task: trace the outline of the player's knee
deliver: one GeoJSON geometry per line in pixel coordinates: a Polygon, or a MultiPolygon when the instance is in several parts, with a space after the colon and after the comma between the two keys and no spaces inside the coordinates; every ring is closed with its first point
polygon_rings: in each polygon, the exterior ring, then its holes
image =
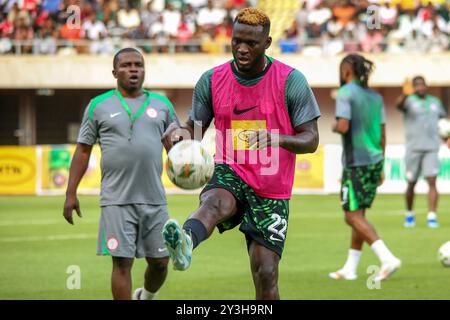
{"type": "Polygon", "coordinates": [[[427,181],[428,179],[428,184],[430,189],[436,189],[436,178],[428,178],[427,181]]]}
{"type": "Polygon", "coordinates": [[[256,267],[253,273],[255,281],[256,282],[257,282],[260,287],[264,288],[269,289],[275,285],[276,285],[277,271],[277,267],[273,265],[269,264],[262,264],[257,266],[256,267]]]}
{"type": "Polygon", "coordinates": [[[132,264],[133,266],[133,259],[113,257],[113,270],[114,270],[123,274],[126,274],[131,272],[132,264]]]}
{"type": "Polygon", "coordinates": [[[345,214],[345,221],[349,226],[353,226],[355,222],[356,216],[350,213],[346,213],[348,214],[345,214]]]}
{"type": "Polygon", "coordinates": [[[164,273],[167,271],[168,267],[168,259],[158,259],[156,260],[148,261],[148,265],[150,269],[156,272],[160,273],[164,273]]]}
{"type": "Polygon", "coordinates": [[[117,275],[119,275],[123,277],[129,276],[131,273],[131,266],[127,265],[119,264],[114,264],[113,267],[113,273],[117,275]]]}
{"type": "Polygon", "coordinates": [[[409,182],[407,186],[407,191],[409,192],[413,192],[416,184],[416,182],[409,182]]]}
{"type": "Polygon", "coordinates": [[[225,198],[218,197],[212,194],[211,194],[202,199],[201,204],[203,208],[207,209],[208,213],[214,216],[220,221],[220,217],[227,216],[233,209],[233,204],[225,198]]]}

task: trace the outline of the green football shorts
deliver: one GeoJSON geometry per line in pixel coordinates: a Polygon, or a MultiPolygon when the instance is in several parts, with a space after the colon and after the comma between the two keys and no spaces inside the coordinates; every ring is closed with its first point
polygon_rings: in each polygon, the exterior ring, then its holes
{"type": "Polygon", "coordinates": [[[202,191],[201,194],[212,189],[224,189],[232,193],[237,202],[237,213],[229,219],[217,225],[217,227],[220,233],[234,228],[240,224],[239,230],[245,234],[247,243],[247,248],[249,248],[251,241],[255,241],[259,244],[275,252],[281,257],[286,239],[288,225],[289,203],[289,199],[273,199],[260,197],[255,192],[248,184],[243,181],[231,167],[225,164],[216,164],[213,175],[211,179],[202,191]]]}
{"type": "Polygon", "coordinates": [[[341,203],[344,211],[355,211],[367,208],[370,208],[376,195],[377,188],[378,186],[383,168],[384,160],[377,163],[364,166],[350,167],[344,168],[342,176],[341,197],[341,203]]]}

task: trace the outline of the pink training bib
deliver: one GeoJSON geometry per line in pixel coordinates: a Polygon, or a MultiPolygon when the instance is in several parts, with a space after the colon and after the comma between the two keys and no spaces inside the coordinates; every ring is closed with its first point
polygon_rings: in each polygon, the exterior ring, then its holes
{"type": "Polygon", "coordinates": [[[213,69],[211,81],[212,86],[213,109],[215,118],[216,136],[216,149],[215,162],[229,164],[241,178],[261,197],[277,199],[289,199],[291,196],[295,170],[295,163],[296,155],[288,150],[278,147],[270,147],[263,150],[250,150],[248,143],[248,136],[263,129],[275,134],[286,135],[294,135],[295,131],[292,126],[287,110],[285,99],[285,86],[286,80],[293,68],[274,60],[270,68],[261,80],[255,86],[245,86],[238,83],[234,76],[230,61],[213,69]]]}

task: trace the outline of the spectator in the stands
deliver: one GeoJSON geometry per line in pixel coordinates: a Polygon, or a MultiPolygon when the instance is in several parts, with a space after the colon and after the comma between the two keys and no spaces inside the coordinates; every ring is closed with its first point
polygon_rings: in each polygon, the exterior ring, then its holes
{"type": "Polygon", "coordinates": [[[211,34],[213,34],[216,27],[221,24],[224,19],[226,15],[226,9],[214,7],[214,4],[212,0],[208,0],[207,7],[200,9],[197,18],[197,24],[202,27],[203,30],[211,34]]]}
{"type": "Polygon", "coordinates": [[[391,29],[395,26],[398,15],[398,10],[396,5],[390,1],[385,1],[383,6],[380,7],[379,11],[379,15],[380,21],[383,26],[388,28],[391,29]]]}
{"type": "Polygon", "coordinates": [[[180,12],[184,10],[186,3],[186,1],[184,0],[165,0],[165,3],[166,5],[169,4],[173,7],[173,9],[180,12]]]}
{"type": "Polygon", "coordinates": [[[152,24],[156,22],[158,19],[158,13],[154,11],[153,6],[153,0],[152,0],[147,3],[146,8],[141,11],[141,21],[147,30],[149,30],[152,24]]]}
{"type": "Polygon", "coordinates": [[[449,37],[447,34],[443,33],[441,29],[436,25],[434,25],[433,29],[433,33],[431,37],[430,37],[428,41],[429,43],[428,52],[433,53],[439,53],[448,50],[449,46],[449,37]]]}
{"type": "Polygon", "coordinates": [[[129,4],[124,8],[119,10],[117,14],[118,21],[119,25],[125,29],[129,30],[138,27],[141,21],[140,18],[139,12],[134,8],[132,8],[129,4]]]}
{"type": "Polygon", "coordinates": [[[50,13],[54,13],[61,9],[62,0],[42,0],[42,9],[50,13]]]}
{"type": "Polygon", "coordinates": [[[37,32],[37,39],[42,40],[38,42],[33,46],[33,54],[55,54],[57,50],[57,44],[56,42],[58,38],[58,33],[55,27],[54,22],[49,16],[45,21],[43,25],[37,32]]]}
{"type": "Polygon", "coordinates": [[[383,51],[383,35],[379,30],[375,29],[368,29],[368,30],[361,40],[361,48],[363,52],[368,53],[379,53],[383,51]]]}
{"type": "Polygon", "coordinates": [[[426,52],[428,46],[427,39],[419,32],[414,29],[411,33],[406,39],[404,43],[404,47],[406,52],[413,53],[422,53],[426,52]]]}
{"type": "Polygon", "coordinates": [[[339,0],[335,6],[333,8],[333,15],[335,15],[340,23],[345,26],[346,24],[350,22],[353,17],[356,13],[356,8],[354,4],[353,4],[351,0],[339,0]]]}
{"type": "Polygon", "coordinates": [[[164,32],[168,34],[172,37],[176,36],[181,19],[181,15],[180,11],[176,10],[175,9],[172,5],[168,3],[162,13],[163,20],[163,24],[164,32]]]}
{"type": "Polygon", "coordinates": [[[207,0],[185,0],[186,5],[191,5],[193,9],[197,11],[201,8],[206,6],[207,4],[207,0]]]}
{"type": "Polygon", "coordinates": [[[13,39],[22,43],[20,45],[16,46],[16,50],[21,51],[19,52],[24,54],[32,52],[32,41],[34,37],[34,33],[33,29],[30,24],[29,18],[28,18],[27,14],[19,14],[14,22],[14,28],[13,39]]]}

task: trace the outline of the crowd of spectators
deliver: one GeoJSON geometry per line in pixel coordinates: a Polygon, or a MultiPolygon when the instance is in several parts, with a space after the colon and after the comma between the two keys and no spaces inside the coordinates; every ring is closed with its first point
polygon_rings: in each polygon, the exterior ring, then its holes
{"type": "MultiPolygon", "coordinates": [[[[205,52],[214,53],[230,51],[232,22],[238,10],[244,7],[257,5],[258,0],[0,0],[0,53],[41,54],[69,54],[74,53],[111,54],[121,47],[130,45],[140,47],[146,52],[205,52]]],[[[284,33],[278,44],[282,52],[300,52],[304,54],[335,54],[354,51],[371,52],[441,52],[449,49],[450,20],[449,15],[450,1],[438,0],[428,3],[422,0],[368,0],[299,0],[301,8],[296,14],[292,24],[284,33]]]]}
{"type": "Polygon", "coordinates": [[[359,1],[343,0],[337,1],[315,0],[304,0],[293,24],[287,29],[279,43],[282,52],[300,52],[313,55],[320,54],[334,55],[343,52],[353,52],[357,51],[369,53],[387,52],[391,53],[414,52],[441,52],[449,49],[450,22],[449,15],[450,1],[416,1],[412,0],[402,1],[359,1]]]}
{"type": "Polygon", "coordinates": [[[251,5],[255,5],[257,1],[239,0],[43,0],[0,0],[0,53],[32,53],[36,54],[73,53],[110,54],[119,47],[136,44],[147,52],[187,51],[192,52],[218,52],[230,49],[223,44],[230,44],[232,20],[239,9],[251,5]]]}

